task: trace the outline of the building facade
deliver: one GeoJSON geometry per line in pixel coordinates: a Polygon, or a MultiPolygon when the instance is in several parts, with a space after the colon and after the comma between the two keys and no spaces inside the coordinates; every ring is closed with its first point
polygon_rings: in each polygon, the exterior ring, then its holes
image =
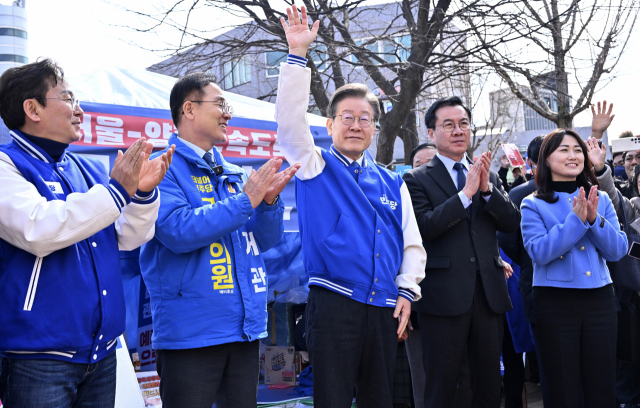
{"type": "MultiPolygon", "coordinates": [[[[208,71],[215,75],[221,88],[227,91],[275,103],[279,77],[279,64],[287,59],[288,47],[279,38],[267,34],[252,22],[230,30],[212,39],[211,43],[194,47],[181,54],[151,66],[148,70],[170,76],[179,77],[189,72],[208,71]],[[234,44],[232,52],[225,53],[224,43],[234,44]]],[[[406,62],[411,50],[411,37],[403,18],[402,3],[392,2],[371,6],[359,7],[350,13],[348,24],[350,34],[357,45],[365,48],[378,58],[375,62],[387,78],[394,78],[398,75],[391,68],[406,62]]],[[[424,118],[424,114],[432,102],[440,97],[455,94],[468,101],[469,89],[469,74],[464,74],[466,67],[461,70],[459,64],[441,68],[456,72],[423,91],[419,97],[415,109],[418,137],[421,143],[428,139],[424,118]]],[[[364,83],[381,99],[384,109],[390,110],[392,105],[389,99],[367,74],[348,46],[340,46],[331,50],[340,60],[339,67],[345,83],[364,83]]],[[[329,96],[335,91],[334,73],[326,45],[319,39],[312,46],[310,53],[329,96]]],[[[441,43],[435,53],[454,53],[466,45],[466,37],[453,35],[441,43]]],[[[404,161],[403,141],[397,137],[394,152],[394,161],[404,161]]],[[[309,108],[310,112],[320,114],[312,95],[309,108]]],[[[369,150],[374,158],[376,154],[377,133],[369,150]]],[[[426,81],[441,73],[425,72],[426,81]]],[[[447,28],[447,33],[455,33],[457,28],[453,26],[447,28]]],[[[336,30],[335,42],[344,44],[336,30]]]]}

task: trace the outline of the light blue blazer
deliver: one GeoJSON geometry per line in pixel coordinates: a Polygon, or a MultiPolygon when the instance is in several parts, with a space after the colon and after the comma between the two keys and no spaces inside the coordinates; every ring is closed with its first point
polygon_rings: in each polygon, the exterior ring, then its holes
{"type": "Polygon", "coordinates": [[[550,204],[531,195],[523,200],[521,208],[522,217],[521,223],[524,245],[533,262],[534,269],[533,286],[546,286],[566,288],[598,288],[613,283],[605,261],[618,261],[627,253],[628,245],[625,233],[621,231],[615,210],[608,195],[599,191],[598,215],[593,225],[581,221],[573,211],[573,198],[578,195],[579,189],[572,193],[555,193],[559,198],[556,203],[550,204]]]}

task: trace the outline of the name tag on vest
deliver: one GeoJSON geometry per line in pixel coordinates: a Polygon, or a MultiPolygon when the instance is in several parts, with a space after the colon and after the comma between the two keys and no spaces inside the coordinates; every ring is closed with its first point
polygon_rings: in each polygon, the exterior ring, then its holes
{"type": "Polygon", "coordinates": [[[46,185],[49,187],[50,191],[54,193],[55,194],[64,194],[64,192],[60,183],[58,182],[51,182],[45,181],[46,185]]]}

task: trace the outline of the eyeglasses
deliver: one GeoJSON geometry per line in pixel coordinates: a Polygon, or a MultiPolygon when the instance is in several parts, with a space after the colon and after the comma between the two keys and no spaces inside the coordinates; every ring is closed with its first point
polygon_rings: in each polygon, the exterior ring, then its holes
{"type": "Polygon", "coordinates": [[[62,100],[70,104],[73,111],[77,110],[76,109],[80,108],[80,100],[76,99],[75,97],[65,98],[50,98],[34,97],[34,99],[38,99],[43,100],[41,99],[48,100],[62,100]]]}
{"type": "Polygon", "coordinates": [[[341,122],[346,125],[350,125],[354,123],[355,119],[358,118],[358,122],[361,127],[366,128],[370,126],[372,122],[372,120],[369,115],[364,115],[357,117],[353,115],[348,113],[345,113],[341,115],[335,115],[341,117],[341,122]]]}
{"type": "Polygon", "coordinates": [[[231,116],[233,116],[234,112],[234,110],[232,106],[225,100],[212,101],[200,100],[193,100],[189,102],[195,103],[208,102],[213,103],[217,106],[222,110],[223,114],[227,114],[231,116]]]}
{"type": "MultiPolygon", "coordinates": [[[[442,126],[442,127],[445,132],[452,133],[455,128],[455,124],[451,122],[447,122],[447,123],[440,125],[436,125],[436,127],[438,126],[442,126]]],[[[469,122],[465,120],[466,121],[461,121],[458,125],[458,126],[462,131],[466,131],[471,129],[471,125],[469,122]]]]}

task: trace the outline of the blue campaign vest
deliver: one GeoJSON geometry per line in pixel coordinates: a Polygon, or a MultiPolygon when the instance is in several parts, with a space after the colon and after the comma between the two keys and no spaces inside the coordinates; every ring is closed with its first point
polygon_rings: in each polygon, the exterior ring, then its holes
{"type": "MultiPolygon", "coordinates": [[[[125,306],[119,261],[117,237],[113,225],[82,241],[41,258],[16,247],[0,239],[0,297],[3,309],[0,315],[0,354],[4,357],[30,359],[42,358],[87,364],[98,361],[115,351],[115,339],[125,331],[125,306]]],[[[9,156],[19,171],[47,201],[65,200],[69,193],[84,193],[97,184],[108,185],[108,176],[103,164],[66,151],[56,163],[42,150],[15,131],[19,140],[0,146],[0,150],[9,156]],[[26,154],[25,148],[38,154],[26,154]]]]}
{"type": "Polygon", "coordinates": [[[309,180],[296,179],[296,194],[299,225],[302,241],[304,265],[310,278],[309,284],[323,287],[363,303],[385,307],[395,307],[398,291],[394,281],[400,270],[404,249],[402,222],[402,205],[400,188],[403,182],[400,176],[376,165],[365,158],[361,170],[346,166],[344,158],[322,150],[322,156],[326,163],[322,173],[309,180]],[[359,171],[357,180],[349,173],[359,171]]]}
{"type": "Polygon", "coordinates": [[[151,309],[154,329],[152,340],[155,349],[183,349],[203,347],[233,342],[250,341],[266,337],[267,313],[267,292],[266,269],[261,254],[269,248],[260,247],[261,237],[275,244],[283,233],[282,215],[284,210],[282,201],[264,210],[270,220],[278,220],[279,229],[254,220],[256,216],[248,198],[241,192],[247,176],[241,168],[227,162],[215,148],[214,156],[217,163],[223,166],[224,172],[217,177],[201,157],[173,135],[168,144],[176,144],[176,152],[167,175],[159,186],[162,196],[156,228],[156,236],[142,247],[140,261],[141,271],[151,298],[151,309]],[[209,218],[210,222],[223,226],[233,224],[240,216],[242,225],[232,228],[219,239],[199,239],[196,247],[185,248],[181,236],[206,236],[207,225],[201,224],[190,210],[175,219],[175,214],[185,207],[194,212],[213,210],[208,204],[215,204],[220,218],[209,218]]]}

